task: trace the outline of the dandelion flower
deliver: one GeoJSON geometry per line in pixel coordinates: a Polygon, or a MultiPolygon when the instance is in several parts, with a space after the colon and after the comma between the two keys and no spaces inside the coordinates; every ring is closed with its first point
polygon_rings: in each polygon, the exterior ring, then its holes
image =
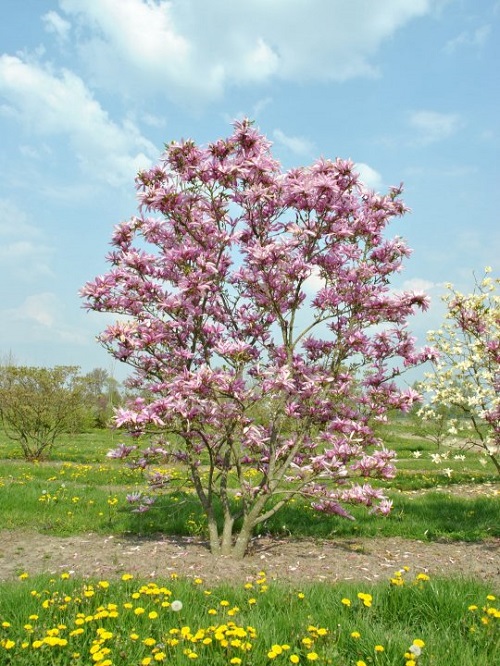
{"type": "Polygon", "coordinates": [[[172,611],[177,612],[179,612],[181,609],[182,611],[183,606],[182,602],[179,600],[173,600],[170,607],[172,611]]]}
{"type": "Polygon", "coordinates": [[[420,573],[416,576],[416,580],[421,581],[429,581],[430,579],[430,578],[427,574],[421,573],[420,573]]]}

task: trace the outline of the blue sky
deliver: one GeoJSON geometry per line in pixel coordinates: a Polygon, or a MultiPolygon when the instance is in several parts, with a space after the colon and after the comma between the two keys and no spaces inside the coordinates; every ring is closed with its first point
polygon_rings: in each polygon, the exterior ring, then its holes
{"type": "Polygon", "coordinates": [[[472,291],[473,277],[489,264],[497,276],[500,271],[500,228],[498,211],[500,191],[500,0],[267,0],[45,0],[2,0],[0,31],[0,359],[12,354],[18,363],[33,365],[75,364],[85,371],[102,366],[121,380],[128,371],[116,365],[94,340],[110,319],[106,315],[84,312],[77,294],[83,284],[106,270],[105,258],[113,225],[136,213],[134,178],[137,169],[154,163],[169,140],[189,137],[202,144],[230,134],[232,119],[248,115],[274,143],[274,152],[286,169],[310,162],[319,156],[353,158],[367,184],[380,191],[403,180],[406,200],[413,213],[391,225],[394,235],[403,235],[414,251],[397,286],[426,289],[433,301],[429,313],[413,318],[411,327],[423,345],[427,330],[438,327],[444,313],[439,297],[448,281],[464,291],[472,291]]]}

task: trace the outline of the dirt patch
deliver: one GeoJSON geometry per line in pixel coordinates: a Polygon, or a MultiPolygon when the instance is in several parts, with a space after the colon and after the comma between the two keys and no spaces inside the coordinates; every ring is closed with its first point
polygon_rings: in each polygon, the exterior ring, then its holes
{"type": "Polygon", "coordinates": [[[432,543],[395,538],[378,538],[331,541],[319,541],[260,538],[253,541],[251,553],[240,563],[227,558],[215,558],[209,553],[206,543],[193,538],[149,538],[106,536],[91,534],[76,537],[62,538],[26,532],[4,530],[0,532],[0,580],[13,579],[23,571],[31,574],[73,572],[75,576],[112,578],[126,572],[145,578],[168,577],[173,573],[190,577],[200,576],[209,586],[224,582],[238,583],[264,570],[270,580],[278,579],[299,586],[308,582],[371,581],[387,580],[395,570],[408,566],[413,574],[424,572],[431,576],[460,576],[485,580],[497,591],[500,587],[500,538],[481,543],[432,543]]]}

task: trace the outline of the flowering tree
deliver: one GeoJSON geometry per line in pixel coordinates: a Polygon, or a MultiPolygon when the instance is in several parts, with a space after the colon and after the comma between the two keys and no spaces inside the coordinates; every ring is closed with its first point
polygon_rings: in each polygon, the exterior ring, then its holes
{"type": "MultiPolygon", "coordinates": [[[[164,489],[173,481],[158,465],[175,464],[185,470],[206,514],[212,553],[244,556],[254,527],[271,516],[295,496],[306,498],[320,511],[349,516],[346,505],[362,504],[387,514],[391,503],[367,482],[370,477],[392,478],[394,452],[386,450],[369,427],[373,419],[383,419],[387,408],[409,409],[418,393],[398,388],[394,380],[405,368],[429,359],[430,350],[417,351],[405,323],[416,308],[427,307],[424,294],[392,292],[389,287],[390,276],[399,270],[409,251],[401,238],[387,239],[383,235],[389,221],[407,210],[399,199],[401,188],[393,188],[384,197],[364,188],[350,161],[320,159],[310,166],[283,173],[271,155],[269,142],[247,120],[235,123],[233,135],[201,149],[191,141],[170,144],[160,164],[137,175],[141,215],[118,225],[113,233],[110,271],[82,288],[88,309],[124,314],[99,337],[113,356],[135,368],[130,383],[140,390],[138,398],[116,413],[116,423],[137,438],[110,453],[114,457],[134,459],[139,467],[157,466],[150,476],[151,488],[164,489]]],[[[139,511],[147,508],[140,495],[135,495],[139,511]]]]}
{"type": "MultiPolygon", "coordinates": [[[[476,283],[473,293],[465,295],[455,290],[452,285],[448,285],[448,293],[442,298],[447,306],[446,321],[440,330],[430,332],[428,338],[440,354],[433,364],[433,371],[426,374],[426,379],[420,388],[430,395],[430,401],[421,410],[421,415],[429,420],[442,418],[443,411],[459,410],[473,430],[474,435],[468,443],[489,458],[500,475],[500,294],[496,293],[500,284],[500,279],[490,277],[491,269],[487,266],[483,279],[476,283]]],[[[455,435],[462,419],[452,418],[447,420],[448,435],[455,435]]]]}

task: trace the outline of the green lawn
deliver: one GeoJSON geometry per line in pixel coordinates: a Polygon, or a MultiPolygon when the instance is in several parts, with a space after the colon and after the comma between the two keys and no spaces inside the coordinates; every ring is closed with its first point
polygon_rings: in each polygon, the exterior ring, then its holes
{"type": "MultiPolygon", "coordinates": [[[[160,663],[258,666],[266,664],[328,664],[332,666],[493,666],[500,649],[499,592],[479,581],[454,578],[433,580],[410,571],[389,572],[387,581],[376,584],[313,584],[298,588],[266,580],[265,571],[246,584],[208,589],[202,580],[177,578],[143,582],[126,576],[121,580],[80,580],[64,573],[58,578],[20,576],[20,580],[3,583],[0,589],[0,665],[14,666],[148,666],[160,663]]],[[[194,495],[183,488],[163,496],[148,514],[131,514],[125,495],[143,487],[142,474],[104,456],[121,438],[112,431],[97,431],[67,438],[47,462],[25,463],[14,445],[0,435],[0,516],[3,529],[28,529],[59,536],[89,532],[147,534],[159,532],[182,535],[204,534],[205,521],[194,495]]],[[[395,507],[386,519],[355,510],[356,522],[316,513],[297,500],[258,528],[260,533],[295,538],[348,539],[353,537],[394,536],[424,540],[456,540],[477,541],[500,536],[499,478],[471,452],[437,451],[431,443],[414,437],[407,424],[394,423],[381,430],[388,446],[397,449],[399,475],[387,485],[395,507]],[[470,496],[444,492],[465,483],[489,492],[470,496]]],[[[171,470],[180,477],[181,470],[171,470]]]]}
{"type": "MultiPolygon", "coordinates": [[[[205,522],[197,500],[193,494],[182,488],[159,498],[151,511],[141,515],[130,513],[126,499],[127,494],[145,488],[141,472],[130,469],[118,461],[106,458],[106,452],[121,440],[116,432],[98,430],[67,438],[56,448],[50,460],[37,463],[25,463],[14,444],[0,437],[0,515],[3,527],[8,529],[25,528],[58,535],[67,535],[88,532],[151,534],[157,532],[185,535],[203,534],[205,522]]],[[[398,452],[398,476],[385,484],[393,504],[393,511],[387,518],[372,516],[362,509],[353,509],[356,522],[316,513],[300,501],[292,502],[274,517],[259,527],[259,534],[316,538],[338,538],[380,536],[399,536],[416,539],[478,540],[500,536],[500,514],[498,496],[494,496],[494,489],[500,489],[499,481],[488,467],[479,462],[480,458],[472,452],[438,452],[442,459],[437,461],[432,443],[414,438],[405,423],[396,422],[381,432],[398,452]],[[467,498],[438,491],[464,484],[490,484],[490,494],[467,498]],[[430,490],[424,493],[413,492],[424,489],[430,490]]],[[[171,468],[171,476],[181,478],[183,470],[171,468]]]]}
{"type": "Polygon", "coordinates": [[[453,664],[464,666],[493,666],[500,647],[500,613],[497,599],[489,587],[474,581],[433,580],[424,575],[405,571],[393,574],[391,579],[379,584],[315,584],[296,589],[266,580],[265,572],[260,572],[253,580],[238,586],[208,588],[201,578],[183,579],[172,576],[163,580],[137,581],[125,574],[119,581],[73,579],[64,571],[57,579],[41,576],[3,585],[0,607],[0,663],[18,666],[81,666],[92,664],[99,666],[146,666],[159,663],[182,665],[197,662],[201,664],[257,666],[267,664],[330,664],[334,666],[423,666],[453,664]]]}

